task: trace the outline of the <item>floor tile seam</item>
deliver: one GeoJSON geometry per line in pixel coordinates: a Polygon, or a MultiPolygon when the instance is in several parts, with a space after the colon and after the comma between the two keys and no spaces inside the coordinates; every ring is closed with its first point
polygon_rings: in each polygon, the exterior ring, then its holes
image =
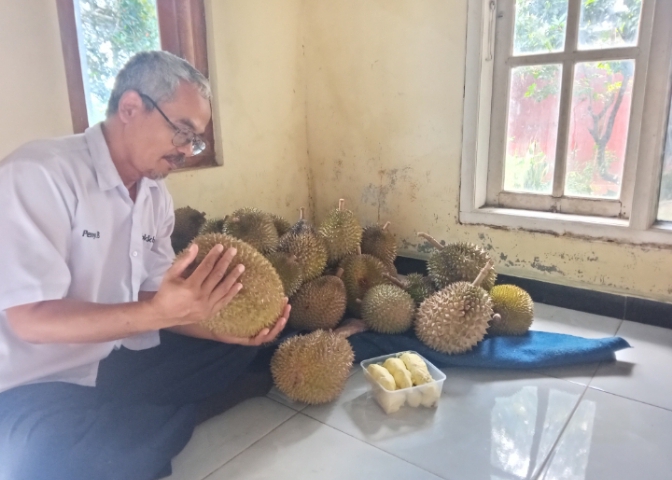
{"type": "MultiPolygon", "coordinates": [[[[210,478],[222,468],[235,459],[251,448],[273,432],[289,421],[301,412],[298,412],[291,409],[294,413],[266,433],[257,439],[228,460],[220,465],[214,470],[200,480],[206,480],[210,478]]],[[[290,408],[285,405],[282,405],[288,408],[290,408]]]]}
{"type": "Polygon", "coordinates": [[[438,479],[445,480],[452,480],[451,478],[445,477],[440,476],[433,472],[428,470],[421,466],[402,458],[395,454],[387,451],[379,447],[353,435],[347,432],[337,428],[324,422],[319,419],[306,414],[302,412],[298,412],[299,414],[316,421],[321,424],[333,430],[343,434],[359,442],[367,445],[374,448],[383,453],[391,456],[401,461],[432,475],[438,479]]]}
{"type": "Polygon", "coordinates": [[[275,402],[297,413],[299,413],[303,410],[309,406],[306,404],[303,405],[300,410],[296,408],[293,406],[288,405],[277,399],[267,395],[268,396],[264,397],[275,402]]]}
{"type": "Polygon", "coordinates": [[[588,386],[585,386],[577,401],[558,434],[548,453],[531,477],[532,480],[538,480],[546,468],[558,446],[563,435],[572,419],[579,407],[585,395],[588,390],[588,386]]]}
{"type": "Polygon", "coordinates": [[[672,413],[672,407],[665,407],[648,402],[640,400],[604,390],[598,387],[593,386],[589,385],[588,388],[592,390],[614,396],[622,399],[652,407],[672,413]]]}

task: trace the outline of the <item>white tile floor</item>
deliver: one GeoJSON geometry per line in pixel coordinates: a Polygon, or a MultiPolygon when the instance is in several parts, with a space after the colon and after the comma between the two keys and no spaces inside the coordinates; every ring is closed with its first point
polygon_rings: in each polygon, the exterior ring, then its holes
{"type": "Polygon", "coordinates": [[[314,407],[293,403],[274,390],[268,397],[250,400],[198,427],[186,449],[174,460],[172,480],[270,479],[274,480],[343,479],[388,479],[510,480],[523,479],[564,480],[672,480],[672,330],[536,304],[534,329],[597,338],[615,335],[623,336],[634,348],[618,352],[615,363],[530,372],[515,372],[445,368],[447,377],[438,409],[408,408],[387,417],[369,395],[366,383],[357,365],[342,396],[332,404],[314,407]]]}

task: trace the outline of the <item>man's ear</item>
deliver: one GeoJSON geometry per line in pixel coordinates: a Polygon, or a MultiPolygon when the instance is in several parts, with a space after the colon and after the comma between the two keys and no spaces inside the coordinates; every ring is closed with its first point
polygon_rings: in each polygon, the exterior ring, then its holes
{"type": "Polygon", "coordinates": [[[137,116],[145,112],[145,107],[141,97],[135,90],[128,90],[122,94],[119,101],[117,113],[121,121],[126,124],[131,122],[137,116]]]}

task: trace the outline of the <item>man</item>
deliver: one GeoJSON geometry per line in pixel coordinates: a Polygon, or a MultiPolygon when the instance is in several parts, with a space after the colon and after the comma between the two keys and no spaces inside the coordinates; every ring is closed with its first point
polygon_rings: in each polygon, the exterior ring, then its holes
{"type": "Polygon", "coordinates": [[[210,119],[210,89],[204,77],[186,62],[166,52],[144,52],[134,56],[119,73],[112,92],[105,121],[88,129],[84,134],[26,144],[0,163],[0,354],[0,480],[74,479],[152,479],[170,475],[170,461],[187,443],[197,422],[243,398],[239,390],[260,372],[267,376],[268,353],[257,357],[259,345],[274,340],[284,326],[289,313],[288,304],[275,326],[252,338],[215,336],[197,324],[228,304],[243,286],[238,281],[244,266],[225,273],[236,252],[217,245],[187,279],[181,275],[198,254],[195,244],[175,262],[170,240],[174,222],[172,200],[161,178],[205,147],[201,137],[210,119]]]}

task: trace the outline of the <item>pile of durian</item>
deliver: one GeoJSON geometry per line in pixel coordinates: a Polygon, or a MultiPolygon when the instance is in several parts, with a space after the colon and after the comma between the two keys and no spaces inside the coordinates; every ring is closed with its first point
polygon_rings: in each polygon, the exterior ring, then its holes
{"type": "Polygon", "coordinates": [[[521,335],[527,332],[533,320],[533,302],[525,291],[513,285],[495,285],[496,275],[493,262],[486,250],[474,244],[461,242],[444,245],[425,233],[417,234],[435,247],[428,260],[428,275],[412,274],[401,278],[393,265],[397,255],[397,243],[388,223],[363,227],[342,199],[317,228],[306,219],[303,207],[297,222],[293,224],[279,216],[253,208],[240,208],[226,217],[206,219],[206,215],[189,207],[175,210],[175,228],[171,238],[175,252],[181,255],[191,242],[198,244],[199,252],[193,270],[216,243],[238,251],[229,269],[242,263],[246,269],[240,278],[243,288],[228,306],[203,324],[213,331],[241,336],[252,336],[273,325],[281,313],[286,296],[292,306],[288,326],[311,333],[291,337],[279,346],[272,359],[271,369],[276,387],[293,400],[312,404],[327,403],[341,394],[355,355],[346,337],[359,330],[337,328],[346,316],[361,319],[366,328],[379,333],[396,334],[412,329],[424,344],[442,353],[455,354],[469,351],[487,335],[521,335]]]}

